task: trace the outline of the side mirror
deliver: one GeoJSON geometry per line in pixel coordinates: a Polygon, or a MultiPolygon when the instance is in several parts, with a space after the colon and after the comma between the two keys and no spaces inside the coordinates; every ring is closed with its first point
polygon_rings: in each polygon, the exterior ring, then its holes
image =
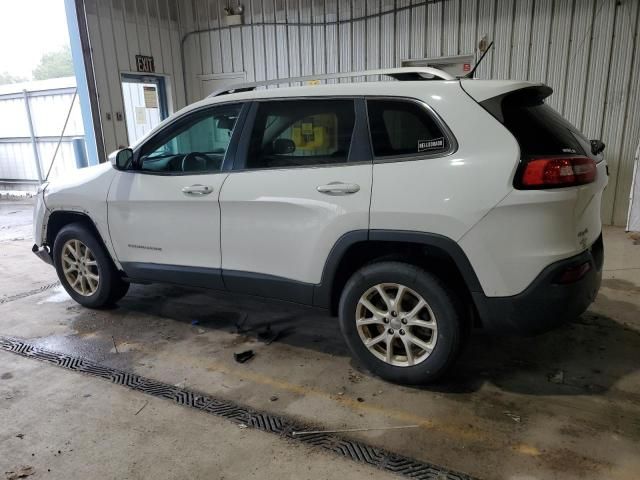
{"type": "Polygon", "coordinates": [[[289,154],[295,152],[296,148],[294,141],[287,139],[278,139],[274,141],[273,148],[273,153],[277,155],[282,155],[289,154]]]}
{"type": "Polygon", "coordinates": [[[109,159],[113,167],[118,170],[126,170],[130,168],[132,163],[133,157],[133,153],[132,149],[128,148],[124,148],[116,151],[109,155],[109,159]]]}
{"type": "Polygon", "coordinates": [[[590,140],[592,155],[597,155],[603,152],[605,148],[605,144],[600,140],[590,140]]]}

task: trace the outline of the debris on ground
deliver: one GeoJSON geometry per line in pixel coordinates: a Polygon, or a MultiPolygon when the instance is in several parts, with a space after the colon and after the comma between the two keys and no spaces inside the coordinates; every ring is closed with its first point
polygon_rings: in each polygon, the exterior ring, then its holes
{"type": "Polygon", "coordinates": [[[23,439],[25,435],[22,433],[17,434],[15,437],[21,439],[23,439]]]}
{"type": "Polygon", "coordinates": [[[278,396],[274,395],[270,397],[270,401],[273,402],[278,400],[279,398],[278,396]]]}
{"type": "Polygon", "coordinates": [[[279,338],[281,332],[276,331],[271,328],[271,324],[268,324],[265,330],[259,332],[257,336],[259,340],[263,342],[268,345],[269,345],[279,338]]]}
{"type": "Polygon", "coordinates": [[[21,466],[15,471],[11,471],[5,472],[6,480],[16,480],[29,477],[35,473],[34,467],[30,466],[21,466]]]}
{"type": "Polygon", "coordinates": [[[148,402],[149,401],[145,401],[145,402],[138,410],[134,415],[137,415],[147,406],[148,402]]]}
{"type": "Polygon", "coordinates": [[[360,397],[357,397],[357,401],[361,403],[365,401],[364,398],[360,397]]]}
{"type": "Polygon", "coordinates": [[[348,378],[351,383],[358,383],[361,381],[363,377],[359,374],[350,369],[348,373],[348,378]]]}
{"type": "Polygon", "coordinates": [[[115,351],[115,353],[119,354],[118,349],[116,343],[116,342],[113,335],[112,336],[112,340],[115,351]]]}
{"type": "Polygon", "coordinates": [[[562,370],[558,370],[553,373],[548,375],[547,377],[549,382],[559,384],[563,384],[564,382],[564,371],[562,370]]]}
{"type": "Polygon", "coordinates": [[[253,350],[249,350],[241,352],[237,353],[234,353],[234,358],[236,362],[240,363],[244,363],[253,358],[255,354],[254,354],[253,350]]]}
{"type": "Polygon", "coordinates": [[[521,416],[508,411],[504,411],[503,413],[514,421],[518,423],[522,422],[521,421],[521,416]]]}
{"type": "Polygon", "coordinates": [[[248,427],[248,425],[244,424],[240,424],[238,425],[240,429],[247,429],[248,427]]]}
{"type": "Polygon", "coordinates": [[[248,318],[248,314],[244,313],[235,323],[236,331],[236,333],[240,334],[248,332],[250,329],[245,328],[245,324],[246,324],[248,318]]]}

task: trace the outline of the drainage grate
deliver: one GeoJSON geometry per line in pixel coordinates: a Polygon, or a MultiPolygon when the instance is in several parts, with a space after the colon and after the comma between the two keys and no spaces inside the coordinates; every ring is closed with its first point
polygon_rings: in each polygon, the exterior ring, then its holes
{"type": "Polygon", "coordinates": [[[13,295],[0,298],[0,305],[24,298],[30,296],[41,293],[52,288],[54,288],[60,285],[59,280],[50,284],[45,285],[36,289],[31,290],[13,295]]]}
{"type": "Polygon", "coordinates": [[[397,455],[377,447],[329,433],[318,433],[293,437],[292,432],[308,430],[309,426],[302,426],[287,418],[257,411],[231,402],[127,372],[100,365],[89,360],[43,349],[18,339],[0,336],[0,349],[26,357],[40,360],[66,369],[80,372],[105,379],[115,384],[121,385],[153,396],[165,398],[177,404],[197,409],[260,430],[280,435],[316,447],[331,451],[346,458],[406,477],[422,480],[473,480],[471,476],[450,471],[428,463],[397,455]]]}

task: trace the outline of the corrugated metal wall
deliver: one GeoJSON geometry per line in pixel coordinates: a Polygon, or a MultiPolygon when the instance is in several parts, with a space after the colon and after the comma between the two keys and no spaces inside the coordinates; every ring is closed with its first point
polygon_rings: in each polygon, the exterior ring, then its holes
{"type": "MultiPolygon", "coordinates": [[[[32,145],[23,89],[27,90],[27,96],[34,131],[35,143],[40,161],[40,174],[46,174],[50,167],[57,144],[75,93],[75,78],[63,78],[37,82],[0,86],[0,190],[5,189],[34,188],[38,183],[39,173],[32,145]]],[[[76,159],[72,142],[73,138],[83,138],[84,132],[79,103],[75,101],[49,178],[63,177],[66,172],[76,169],[76,159]]]]}
{"type": "Polygon", "coordinates": [[[182,4],[182,27],[184,32],[205,31],[188,37],[184,43],[188,100],[197,100],[200,91],[198,75],[246,71],[248,81],[395,66],[405,59],[475,53],[475,48],[482,35],[495,42],[495,49],[489,53],[478,73],[478,78],[506,78],[542,81],[555,88],[550,103],[591,138],[602,138],[607,145],[606,152],[611,174],[603,208],[603,218],[606,223],[625,224],[634,154],[640,138],[640,89],[639,0],[450,0],[439,2],[400,0],[250,0],[245,2],[244,26],[225,27],[223,8],[228,2],[212,0],[188,0],[182,4]]]}
{"type": "Polygon", "coordinates": [[[165,77],[169,92],[169,104],[172,111],[182,108],[185,104],[184,85],[182,69],[181,39],[185,32],[181,27],[181,2],[174,0],[84,0],[88,33],[90,41],[102,127],[102,135],[106,153],[129,144],[124,114],[125,110],[121,85],[121,73],[136,73],[135,55],[153,56],[155,65],[156,74],[165,77]]]}

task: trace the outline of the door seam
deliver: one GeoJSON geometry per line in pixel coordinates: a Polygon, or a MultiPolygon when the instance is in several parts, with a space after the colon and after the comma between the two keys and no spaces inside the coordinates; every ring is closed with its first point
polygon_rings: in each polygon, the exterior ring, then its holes
{"type": "Polygon", "coordinates": [[[225,185],[227,180],[230,176],[232,172],[228,172],[221,185],[218,193],[217,204],[219,211],[219,246],[220,268],[220,275],[222,283],[224,288],[228,290],[228,288],[225,282],[223,271],[223,265],[222,234],[222,222],[223,222],[221,201],[222,191],[225,185]]]}

